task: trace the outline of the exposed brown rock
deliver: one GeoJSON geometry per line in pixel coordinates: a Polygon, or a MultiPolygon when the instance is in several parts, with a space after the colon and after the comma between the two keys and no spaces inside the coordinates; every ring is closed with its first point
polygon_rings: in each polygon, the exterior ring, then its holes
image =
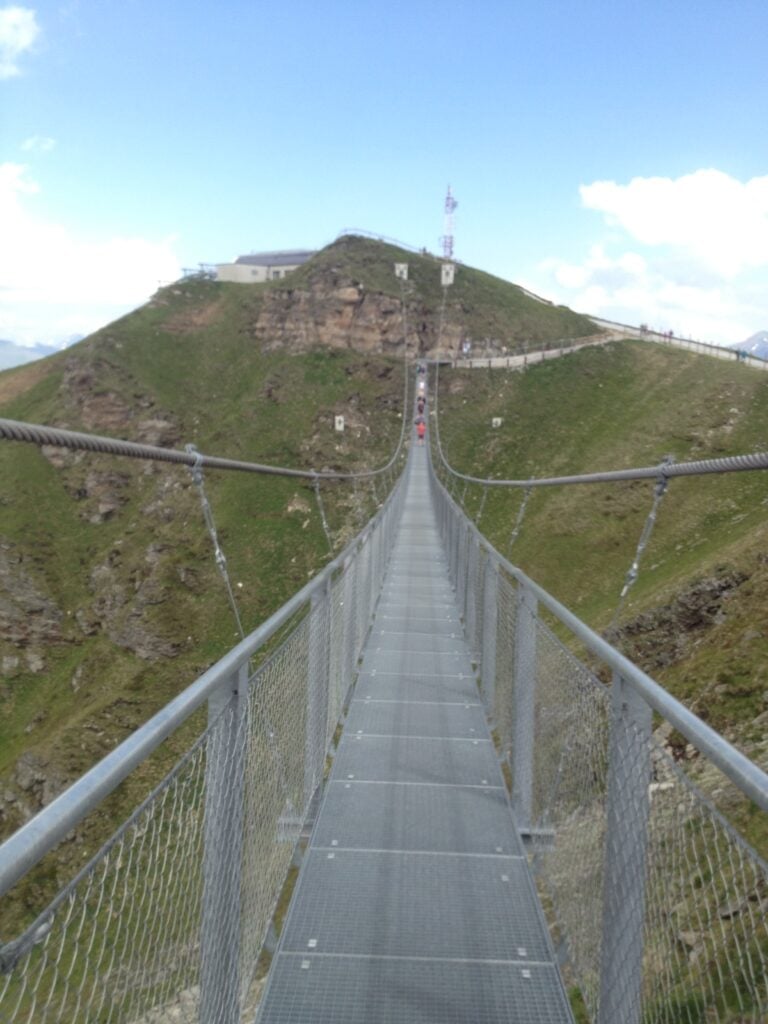
{"type": "MultiPolygon", "coordinates": [[[[400,301],[380,293],[366,291],[361,284],[342,280],[330,285],[327,279],[313,284],[308,289],[274,290],[267,293],[253,328],[253,335],[260,346],[267,350],[282,349],[296,352],[318,346],[376,353],[392,353],[402,349],[404,334],[400,301]]],[[[438,335],[438,316],[414,305],[408,312],[409,340],[412,345],[414,332],[419,340],[419,355],[434,351],[438,335]]],[[[448,324],[443,331],[443,350],[450,351],[456,350],[461,336],[460,327],[448,324]]]]}
{"type": "Polygon", "coordinates": [[[62,613],[53,600],[44,594],[19,553],[8,542],[0,544],[0,635],[4,640],[19,646],[57,642],[62,640],[62,613]]]}
{"type": "Polygon", "coordinates": [[[670,604],[644,613],[624,625],[608,638],[614,643],[619,642],[626,654],[646,671],[652,672],[680,661],[686,654],[698,633],[718,622],[728,595],[748,579],[747,574],[734,570],[723,570],[717,575],[698,580],[680,592],[670,604]]]}
{"type": "Polygon", "coordinates": [[[160,636],[148,616],[149,609],[165,602],[169,593],[159,577],[164,547],[151,543],[145,556],[145,563],[150,566],[148,574],[136,569],[132,572],[121,566],[118,552],[114,552],[108,561],[96,567],[91,574],[91,586],[94,596],[92,609],[78,613],[78,619],[87,633],[95,628],[97,623],[115,644],[128,650],[146,661],[178,655],[179,645],[160,636]]]}

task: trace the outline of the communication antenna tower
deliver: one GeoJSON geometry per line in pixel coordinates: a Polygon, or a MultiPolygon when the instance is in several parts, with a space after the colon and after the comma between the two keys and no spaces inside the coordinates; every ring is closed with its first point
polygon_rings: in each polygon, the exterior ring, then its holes
{"type": "Polygon", "coordinates": [[[443,248],[443,255],[444,259],[451,260],[453,257],[453,250],[454,244],[453,229],[454,225],[453,214],[458,205],[452,194],[450,185],[448,185],[444,208],[444,235],[441,240],[443,248]]]}

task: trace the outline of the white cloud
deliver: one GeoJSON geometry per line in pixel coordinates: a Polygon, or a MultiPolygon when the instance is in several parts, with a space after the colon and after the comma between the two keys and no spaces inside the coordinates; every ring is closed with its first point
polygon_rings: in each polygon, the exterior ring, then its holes
{"type": "Polygon", "coordinates": [[[39,27],[36,20],[36,11],[18,6],[0,7],[0,79],[16,76],[21,72],[18,63],[20,57],[32,47],[39,33],[39,27]]]}
{"type": "Polygon", "coordinates": [[[29,152],[47,153],[52,151],[56,145],[56,141],[49,137],[40,136],[34,135],[24,140],[21,145],[22,151],[29,152]]]}
{"type": "Polygon", "coordinates": [[[583,206],[603,214],[607,230],[593,243],[584,259],[574,263],[552,258],[539,267],[545,278],[530,283],[531,288],[583,312],[635,325],[644,322],[655,328],[718,343],[737,343],[758,330],[768,328],[768,293],[757,285],[768,265],[768,176],[741,182],[718,170],[706,169],[676,178],[634,178],[625,186],[612,181],[598,181],[580,188],[583,206]]]}
{"type": "Polygon", "coordinates": [[[174,280],[180,276],[180,269],[173,248],[174,239],[153,240],[117,236],[94,240],[81,238],[64,226],[36,217],[32,207],[39,188],[28,176],[24,165],[0,163],[0,218],[4,226],[0,240],[0,335],[21,344],[58,343],[76,333],[88,333],[144,302],[156,290],[158,283],[174,280]]]}
{"type": "Polygon", "coordinates": [[[626,186],[610,181],[598,181],[580,188],[582,202],[588,208],[603,213],[608,223],[623,228],[635,241],[652,246],[668,245],[687,252],[690,257],[722,275],[733,277],[746,268],[768,265],[768,176],[754,178],[743,183],[718,170],[705,169],[674,179],[657,177],[632,179],[626,186]]]}

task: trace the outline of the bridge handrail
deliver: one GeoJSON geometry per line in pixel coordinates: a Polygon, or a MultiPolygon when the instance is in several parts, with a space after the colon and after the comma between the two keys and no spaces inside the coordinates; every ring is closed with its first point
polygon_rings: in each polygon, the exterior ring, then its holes
{"type": "Polygon", "coordinates": [[[172,733],[209,699],[225,680],[236,677],[237,671],[287,622],[331,580],[336,572],[346,564],[354,551],[374,531],[395,498],[395,486],[377,513],[339,555],[263,623],[195,681],[43,809],[0,846],[0,897],[4,894],[50,851],[172,733]]]}
{"type": "Polygon", "coordinates": [[[639,693],[651,707],[665,718],[699,750],[706,755],[743,793],[763,810],[768,811],[768,774],[760,768],[632,662],[496,550],[441,485],[445,493],[445,497],[466,521],[465,526],[496,563],[528,590],[595,655],[617,673],[639,693]]]}
{"type": "Polygon", "coordinates": [[[754,806],[768,811],[768,775],[492,547],[439,480],[432,467],[433,494],[451,578],[477,671],[479,685],[509,776],[512,806],[518,826],[530,845],[549,920],[593,1024],[637,1024],[667,1020],[671,1011],[692,1005],[710,1021],[730,1021],[735,1007],[753,1024],[767,1019],[768,927],[759,899],[768,884],[768,862],[747,841],[754,806]],[[560,627],[569,631],[570,646],[559,637],[560,627]],[[683,742],[671,738],[674,729],[683,735],[683,742]]]}

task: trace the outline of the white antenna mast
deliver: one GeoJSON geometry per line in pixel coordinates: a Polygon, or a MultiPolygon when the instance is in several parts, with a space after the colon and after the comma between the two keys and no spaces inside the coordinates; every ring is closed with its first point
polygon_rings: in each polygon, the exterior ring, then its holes
{"type": "Polygon", "coordinates": [[[441,240],[443,248],[443,257],[447,260],[453,260],[454,239],[453,235],[454,225],[453,214],[458,205],[452,194],[450,185],[448,185],[444,208],[444,234],[441,240]]]}

